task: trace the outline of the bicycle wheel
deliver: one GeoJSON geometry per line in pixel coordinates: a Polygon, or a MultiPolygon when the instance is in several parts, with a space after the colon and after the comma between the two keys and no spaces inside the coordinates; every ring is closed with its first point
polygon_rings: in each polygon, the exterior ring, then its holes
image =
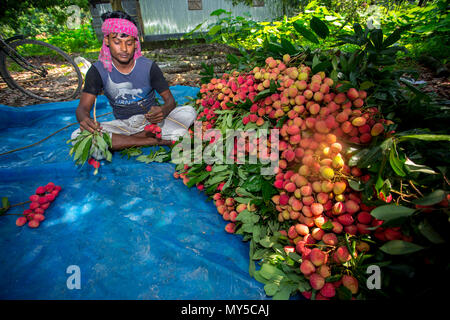
{"type": "Polygon", "coordinates": [[[5,75],[5,80],[24,93],[31,97],[44,101],[59,101],[73,99],[77,97],[81,90],[83,81],[81,73],[78,67],[72,59],[63,51],[57,47],[38,40],[28,39],[14,41],[8,44],[16,50],[27,63],[22,62],[20,57],[9,56],[4,54],[0,55],[0,64],[1,72],[5,75]]]}

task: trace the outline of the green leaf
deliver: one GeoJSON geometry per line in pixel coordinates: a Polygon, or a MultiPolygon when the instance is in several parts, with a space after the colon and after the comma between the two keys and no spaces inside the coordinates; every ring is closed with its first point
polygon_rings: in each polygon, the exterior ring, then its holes
{"type": "Polygon", "coordinates": [[[214,35],[222,29],[222,26],[220,25],[216,25],[214,26],[209,30],[208,35],[214,35]]]}
{"type": "Polygon", "coordinates": [[[264,284],[270,283],[270,280],[263,277],[261,274],[260,270],[254,272],[253,276],[255,279],[257,281],[264,284]]]}
{"type": "Polygon", "coordinates": [[[353,26],[354,31],[357,38],[361,38],[360,39],[364,37],[364,32],[360,24],[359,23],[355,23],[353,26]]]}
{"type": "Polygon", "coordinates": [[[239,64],[239,59],[236,55],[232,54],[227,54],[226,59],[232,64],[239,64]]]}
{"type": "Polygon", "coordinates": [[[351,291],[347,288],[345,286],[341,285],[336,289],[336,293],[339,300],[351,300],[352,296],[352,295],[351,291]]]}
{"type": "Polygon", "coordinates": [[[253,194],[247,191],[243,188],[242,187],[238,187],[236,191],[238,193],[242,195],[243,196],[249,197],[252,198],[256,198],[253,194]]]}
{"type": "Polygon", "coordinates": [[[217,175],[206,181],[205,185],[214,185],[214,184],[222,182],[228,179],[228,174],[223,175],[223,173],[219,174],[221,175],[217,175]]]}
{"type": "Polygon", "coordinates": [[[445,243],[445,241],[443,237],[434,229],[427,219],[425,219],[419,223],[418,228],[418,229],[422,234],[424,236],[431,242],[435,244],[440,244],[445,243]]]}
{"type": "Polygon", "coordinates": [[[297,52],[298,51],[290,41],[282,37],[281,40],[281,45],[285,52],[291,55],[295,55],[297,52]]]}
{"type": "Polygon", "coordinates": [[[300,33],[303,37],[310,41],[314,43],[319,44],[319,40],[317,38],[311,31],[307,29],[301,24],[300,20],[298,20],[294,22],[293,25],[296,31],[300,33]]]}
{"type": "Polygon", "coordinates": [[[439,189],[438,189],[422,198],[411,201],[415,204],[425,206],[429,206],[434,205],[440,202],[445,199],[446,195],[446,191],[439,189]]]}
{"type": "Polygon", "coordinates": [[[332,65],[330,61],[323,61],[314,66],[312,69],[313,74],[317,73],[321,71],[327,71],[328,68],[332,66],[332,65]]]}
{"type": "Polygon", "coordinates": [[[10,203],[8,197],[2,197],[2,208],[8,208],[10,207],[10,203]]]}
{"type": "Polygon", "coordinates": [[[92,135],[85,137],[78,145],[74,146],[75,150],[74,160],[76,161],[77,160],[82,156],[84,149],[87,144],[92,141],[92,135]]]}
{"type": "Polygon", "coordinates": [[[258,192],[261,190],[262,184],[262,176],[258,175],[253,175],[246,181],[245,182],[242,186],[244,189],[250,192],[258,192]]]}
{"type": "Polygon", "coordinates": [[[340,274],[335,274],[335,275],[327,277],[325,280],[327,282],[334,282],[339,281],[342,277],[344,275],[340,274]]]}
{"type": "Polygon", "coordinates": [[[366,149],[368,148],[355,152],[348,161],[348,166],[353,167],[351,166],[356,166],[361,159],[368,153],[370,149],[366,149]]]}
{"type": "Polygon", "coordinates": [[[262,99],[263,99],[271,94],[271,90],[270,89],[266,89],[262,91],[257,94],[254,99],[254,102],[256,102],[262,99]]]}
{"type": "Polygon", "coordinates": [[[259,260],[263,258],[269,251],[270,253],[269,249],[264,249],[266,248],[262,249],[263,248],[256,250],[253,255],[252,258],[254,260],[259,260]]]}
{"type": "Polygon", "coordinates": [[[371,211],[371,215],[377,219],[382,220],[386,222],[395,219],[411,216],[416,210],[399,205],[391,204],[387,205],[383,205],[376,208],[371,211]]]}
{"type": "Polygon", "coordinates": [[[284,50],[282,46],[280,44],[269,41],[267,45],[269,51],[270,51],[277,54],[282,54],[284,50]]]}
{"type": "Polygon", "coordinates": [[[261,267],[261,269],[259,270],[262,277],[269,280],[276,276],[284,277],[285,276],[284,272],[279,269],[276,267],[268,263],[264,263],[261,267]]]}
{"type": "Polygon", "coordinates": [[[295,261],[300,263],[302,261],[302,257],[298,254],[294,252],[290,252],[289,251],[288,256],[295,261]]]}
{"type": "Polygon", "coordinates": [[[200,29],[205,22],[205,21],[199,24],[192,30],[188,32],[185,36],[189,36],[191,35],[196,31],[200,29]]]}
{"type": "Polygon", "coordinates": [[[405,30],[405,28],[398,28],[393,32],[384,40],[383,44],[383,48],[386,48],[390,46],[396,42],[401,39],[402,34],[405,30]]]}
{"type": "Polygon", "coordinates": [[[381,50],[383,47],[383,34],[381,29],[373,29],[370,34],[370,38],[374,46],[377,50],[381,50]]]}
{"type": "Polygon", "coordinates": [[[397,175],[403,177],[407,175],[403,169],[403,162],[401,162],[401,160],[397,158],[396,153],[394,148],[393,147],[390,151],[389,156],[389,161],[392,168],[397,175]]]}
{"type": "Polygon", "coordinates": [[[222,14],[227,13],[227,11],[223,9],[218,9],[214,11],[209,15],[212,16],[220,16],[222,14]]]}
{"type": "Polygon", "coordinates": [[[213,169],[212,167],[211,173],[215,173],[224,171],[230,168],[230,166],[226,164],[222,164],[224,165],[217,165],[213,166],[213,169]]]}
{"type": "Polygon", "coordinates": [[[310,22],[310,26],[311,28],[320,38],[325,39],[329,34],[329,30],[326,24],[321,20],[316,17],[313,17],[310,22]]]}
{"type": "Polygon", "coordinates": [[[320,227],[323,230],[328,231],[332,230],[334,227],[331,220],[330,220],[326,222],[320,227]]]}
{"type": "Polygon", "coordinates": [[[277,191],[273,184],[268,181],[264,179],[262,179],[262,183],[261,187],[262,191],[262,195],[263,199],[268,201],[269,200],[271,199],[273,195],[277,194],[277,191]]]}
{"type": "Polygon", "coordinates": [[[291,286],[281,286],[280,290],[273,296],[273,300],[288,300],[292,291],[292,290],[291,286]]]}
{"type": "Polygon", "coordinates": [[[238,197],[234,197],[234,200],[239,203],[243,203],[247,204],[250,200],[249,198],[238,197]]]}
{"type": "Polygon", "coordinates": [[[409,139],[416,139],[426,141],[450,141],[450,135],[429,134],[428,134],[417,134],[413,135],[406,135],[400,136],[398,140],[401,141],[403,141],[409,139]]]}
{"type": "Polygon", "coordinates": [[[298,288],[299,292],[303,292],[311,290],[311,286],[310,286],[309,282],[305,281],[299,281],[298,284],[298,288]]]}
{"type": "MultiPolygon", "coordinates": [[[[267,236],[267,237],[264,238],[259,242],[263,247],[268,248],[272,247],[274,244],[274,243],[271,238],[267,236]]],[[[240,213],[238,216],[239,217],[240,213]]]]}
{"type": "Polygon", "coordinates": [[[106,142],[103,138],[103,137],[99,135],[95,135],[95,142],[99,149],[103,152],[106,152],[104,151],[108,150],[108,146],[106,142]]]}
{"type": "Polygon", "coordinates": [[[392,240],[387,242],[382,246],[381,245],[380,250],[388,254],[393,255],[400,255],[407,254],[419,251],[425,248],[416,244],[400,240],[392,240]]]}
{"type": "Polygon", "coordinates": [[[9,209],[10,207],[10,203],[8,197],[2,197],[2,207],[0,209],[0,215],[2,215],[6,213],[9,209]]]}
{"type": "Polygon", "coordinates": [[[264,289],[266,293],[266,295],[270,296],[274,296],[280,289],[280,287],[274,283],[269,283],[264,286],[264,289]]]}
{"type": "Polygon", "coordinates": [[[374,163],[379,161],[382,155],[381,148],[379,145],[377,145],[362,155],[358,162],[357,161],[357,166],[360,168],[366,168],[373,164],[374,163]]]}
{"type": "Polygon", "coordinates": [[[364,188],[364,184],[360,181],[354,180],[352,179],[348,179],[349,186],[354,190],[357,191],[362,191],[364,188]]]}
{"type": "Polygon", "coordinates": [[[103,132],[103,138],[107,144],[110,149],[112,147],[112,143],[111,138],[109,134],[105,132],[104,134],[103,132]]]}
{"type": "Polygon", "coordinates": [[[360,90],[366,90],[374,86],[375,84],[373,82],[367,81],[365,81],[361,83],[360,86],[360,90]]]}

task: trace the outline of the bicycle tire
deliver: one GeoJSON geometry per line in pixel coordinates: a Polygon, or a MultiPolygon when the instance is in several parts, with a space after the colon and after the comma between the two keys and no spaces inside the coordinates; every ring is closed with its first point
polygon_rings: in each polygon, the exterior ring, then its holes
{"type": "MultiPolygon", "coordinates": [[[[26,45],[33,45],[39,53],[51,53],[47,56],[37,54],[25,56],[33,65],[45,68],[48,73],[49,77],[36,76],[27,70],[8,70],[21,66],[13,65],[14,61],[10,57],[5,54],[0,55],[0,71],[5,78],[5,81],[25,94],[33,98],[43,101],[53,102],[73,99],[77,97],[81,90],[83,82],[83,77],[78,67],[71,57],[61,49],[57,47],[42,41],[31,39],[24,39],[11,42],[9,45],[16,50],[22,48],[27,48],[26,45]],[[48,62],[48,66],[39,60],[45,60],[54,59],[62,61],[62,64],[55,64],[60,67],[69,70],[61,75],[54,63],[51,68],[48,62]],[[39,85],[44,84],[46,89],[58,88],[58,96],[54,93],[43,90],[39,85]],[[20,77],[24,75],[29,77],[33,80],[28,79],[19,81],[20,77]],[[29,88],[25,87],[27,82],[32,83],[29,88]],[[61,90],[65,90],[62,95],[61,90]]],[[[27,49],[22,49],[25,53],[27,49]]]]}
{"type": "Polygon", "coordinates": [[[14,83],[9,80],[7,75],[5,73],[5,69],[2,64],[1,61],[4,61],[2,60],[6,59],[5,55],[6,54],[1,51],[0,52],[0,77],[2,78],[9,88],[13,89],[17,89],[17,88],[14,83]]]}

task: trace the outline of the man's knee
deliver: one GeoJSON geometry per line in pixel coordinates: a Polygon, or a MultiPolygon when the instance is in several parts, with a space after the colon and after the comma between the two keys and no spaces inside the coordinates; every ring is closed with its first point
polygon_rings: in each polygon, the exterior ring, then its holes
{"type": "Polygon", "coordinates": [[[169,115],[169,117],[170,117],[181,122],[188,128],[192,125],[195,120],[197,116],[197,112],[196,111],[193,107],[189,105],[184,105],[186,106],[180,106],[174,109],[169,115]]]}

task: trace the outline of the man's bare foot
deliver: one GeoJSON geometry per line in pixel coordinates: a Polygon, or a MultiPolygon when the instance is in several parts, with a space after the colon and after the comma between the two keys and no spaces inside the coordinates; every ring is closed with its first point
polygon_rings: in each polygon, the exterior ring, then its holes
{"type": "Polygon", "coordinates": [[[152,137],[147,137],[141,133],[137,133],[139,134],[129,136],[117,134],[112,134],[112,150],[120,150],[132,147],[150,146],[157,145],[172,145],[172,141],[159,139],[152,137]]]}

